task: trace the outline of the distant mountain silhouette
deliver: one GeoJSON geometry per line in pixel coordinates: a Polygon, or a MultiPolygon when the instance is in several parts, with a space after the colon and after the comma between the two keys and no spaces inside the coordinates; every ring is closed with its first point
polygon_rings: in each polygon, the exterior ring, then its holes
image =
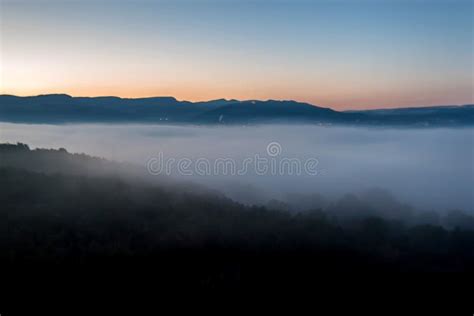
{"type": "Polygon", "coordinates": [[[161,97],[139,98],[134,99],[114,97],[74,97],[64,94],[53,94],[27,97],[21,97],[10,95],[0,95],[0,121],[7,122],[42,123],[126,123],[180,123],[203,124],[258,124],[275,122],[286,123],[297,123],[369,125],[424,126],[457,126],[474,125],[474,105],[387,109],[354,111],[338,111],[305,103],[288,100],[283,101],[273,100],[262,101],[256,100],[248,100],[244,101],[223,99],[201,102],[178,101],[173,97],[161,97]]]}

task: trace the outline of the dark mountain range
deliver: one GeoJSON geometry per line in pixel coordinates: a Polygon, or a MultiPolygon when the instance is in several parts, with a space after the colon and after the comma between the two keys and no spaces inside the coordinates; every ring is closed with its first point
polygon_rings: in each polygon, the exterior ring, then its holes
{"type": "Polygon", "coordinates": [[[95,122],[112,123],[179,123],[202,124],[257,124],[274,122],[287,123],[336,124],[414,126],[459,126],[474,125],[474,105],[386,109],[342,112],[295,101],[284,101],[270,100],[264,101],[252,100],[242,101],[221,99],[203,102],[179,101],[172,97],[157,97],[133,99],[114,97],[73,97],[63,94],[22,97],[8,95],[0,95],[0,121],[7,122],[40,123],[91,123],[95,122]]]}

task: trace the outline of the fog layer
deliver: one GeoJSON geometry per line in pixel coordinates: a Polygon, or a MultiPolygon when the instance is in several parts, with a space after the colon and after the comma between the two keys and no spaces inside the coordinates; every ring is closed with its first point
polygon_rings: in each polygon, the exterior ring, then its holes
{"type": "Polygon", "coordinates": [[[318,194],[331,197],[340,196],[346,193],[360,193],[375,187],[387,189],[399,199],[422,209],[448,210],[457,208],[472,212],[474,203],[474,129],[393,129],[280,125],[229,127],[206,127],[150,125],[37,125],[0,123],[0,142],[24,142],[35,148],[67,148],[68,152],[84,153],[120,161],[132,162],[146,167],[151,158],[162,156],[164,162],[186,158],[193,164],[199,159],[207,159],[212,163],[217,159],[228,158],[235,162],[238,169],[246,159],[255,159],[256,155],[263,158],[279,160],[297,158],[302,164],[309,159],[317,159],[316,174],[303,171],[299,175],[267,173],[259,176],[250,163],[248,170],[242,174],[226,175],[221,172],[203,176],[197,174],[185,175],[175,169],[171,169],[171,176],[199,183],[222,191],[232,198],[247,203],[265,203],[272,198],[285,201],[294,194],[318,194]],[[270,143],[279,145],[276,157],[269,155],[267,148],[270,143]]]}

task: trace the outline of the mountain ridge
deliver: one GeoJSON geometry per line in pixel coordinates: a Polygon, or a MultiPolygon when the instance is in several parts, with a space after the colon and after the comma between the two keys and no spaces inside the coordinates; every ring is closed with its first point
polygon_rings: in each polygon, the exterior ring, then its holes
{"type": "Polygon", "coordinates": [[[87,97],[73,97],[67,94],[46,94],[34,96],[17,96],[3,93],[0,97],[0,121],[7,122],[40,123],[124,123],[128,122],[139,123],[158,123],[162,122],[173,123],[208,124],[253,124],[276,123],[299,123],[365,125],[426,126],[457,126],[474,125],[474,104],[450,105],[361,110],[339,111],[329,108],[292,100],[253,100],[219,99],[194,102],[177,99],[171,96],[165,96],[138,98],[124,98],[113,96],[87,97]]]}

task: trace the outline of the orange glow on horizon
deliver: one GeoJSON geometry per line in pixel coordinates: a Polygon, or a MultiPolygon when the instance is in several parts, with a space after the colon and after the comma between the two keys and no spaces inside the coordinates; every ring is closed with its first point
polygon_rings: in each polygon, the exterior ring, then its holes
{"type": "Polygon", "coordinates": [[[339,110],[463,104],[474,104],[473,88],[472,29],[472,6],[466,3],[450,4],[401,3],[397,5],[367,2],[356,5],[333,5],[326,1],[313,1],[303,4],[272,5],[270,1],[252,2],[251,9],[246,4],[234,2],[222,6],[210,1],[197,6],[187,2],[177,4],[160,1],[152,1],[139,5],[121,1],[113,6],[103,5],[101,1],[71,2],[26,0],[18,4],[10,0],[2,7],[0,39],[0,93],[24,96],[54,93],[66,93],[73,96],[116,96],[130,98],[157,96],[173,96],[179,100],[202,101],[224,98],[241,100],[258,99],[294,100],[339,110]],[[441,17],[446,23],[439,24],[441,17]]]}
{"type": "Polygon", "coordinates": [[[345,93],[328,93],[313,97],[303,94],[292,94],[288,91],[277,91],[273,93],[266,91],[226,91],[222,89],[205,90],[194,86],[184,87],[143,88],[127,87],[108,87],[80,87],[61,89],[0,89],[0,94],[8,94],[20,96],[31,96],[43,94],[66,94],[76,97],[88,97],[115,96],[123,98],[142,98],[162,96],[169,96],[174,97],[178,100],[195,102],[222,99],[251,100],[249,99],[264,100],[291,100],[309,103],[318,106],[327,107],[337,110],[387,108],[419,106],[474,104],[473,95],[443,95],[442,90],[438,93],[425,93],[398,95],[384,93],[380,94],[352,96],[345,93]]]}

